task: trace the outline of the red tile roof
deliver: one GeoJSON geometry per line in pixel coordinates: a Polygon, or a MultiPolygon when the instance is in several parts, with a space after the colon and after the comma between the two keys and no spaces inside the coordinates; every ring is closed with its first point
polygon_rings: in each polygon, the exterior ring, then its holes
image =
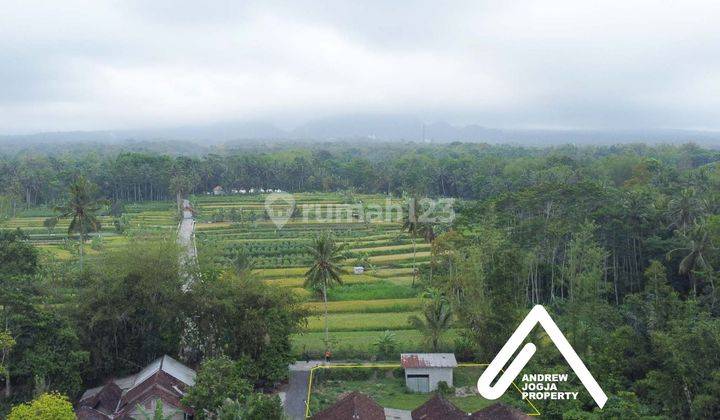
{"type": "Polygon", "coordinates": [[[370,398],[363,394],[355,391],[348,394],[326,409],[314,415],[311,419],[318,420],[386,420],[384,409],[370,398]]]}
{"type": "Polygon", "coordinates": [[[449,401],[437,393],[435,396],[419,407],[412,411],[411,416],[413,420],[467,420],[470,418],[468,413],[466,413],[456,407],[449,401]]]}
{"type": "Polygon", "coordinates": [[[502,403],[496,403],[472,414],[471,419],[480,420],[529,420],[533,418],[531,417],[520,410],[502,403]]]}

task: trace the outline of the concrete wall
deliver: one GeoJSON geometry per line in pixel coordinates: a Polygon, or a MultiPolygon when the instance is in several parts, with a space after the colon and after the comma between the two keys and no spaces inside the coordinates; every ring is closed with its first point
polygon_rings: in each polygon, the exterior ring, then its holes
{"type": "Polygon", "coordinates": [[[407,384],[407,375],[416,375],[429,374],[429,385],[430,391],[436,390],[439,382],[443,381],[452,387],[453,385],[453,368],[409,368],[405,369],[406,381],[407,384]]]}

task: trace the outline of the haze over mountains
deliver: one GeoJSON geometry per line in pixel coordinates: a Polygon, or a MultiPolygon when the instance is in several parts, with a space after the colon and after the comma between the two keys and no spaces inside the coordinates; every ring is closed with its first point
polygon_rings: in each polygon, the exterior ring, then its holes
{"type": "Polygon", "coordinates": [[[153,141],[177,140],[217,144],[244,140],[307,141],[349,141],[356,140],[450,142],[454,141],[498,143],[509,143],[525,145],[584,144],[607,144],[640,142],[649,143],[681,143],[692,142],[712,147],[720,146],[720,132],[695,130],[662,129],[499,129],[476,124],[454,125],[443,121],[427,123],[421,118],[408,116],[366,115],[353,115],[319,119],[305,123],[293,129],[285,130],[266,122],[228,122],[204,125],[126,130],[47,132],[31,134],[0,136],[0,144],[17,146],[23,144],[94,142],[153,141]]]}

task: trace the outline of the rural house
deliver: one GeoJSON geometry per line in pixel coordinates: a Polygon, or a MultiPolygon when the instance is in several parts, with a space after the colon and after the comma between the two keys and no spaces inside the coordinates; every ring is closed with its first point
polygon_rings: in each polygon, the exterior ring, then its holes
{"type": "Polygon", "coordinates": [[[432,420],[436,419],[451,420],[466,420],[470,418],[469,414],[465,413],[439,394],[436,395],[419,407],[412,411],[411,416],[412,420],[432,420]]]}
{"type": "Polygon", "coordinates": [[[174,359],[166,355],[154,361],[137,374],[122,378],[113,380],[102,386],[86,390],[80,399],[76,413],[79,420],[94,420],[139,418],[142,414],[138,406],[150,413],[154,412],[158,400],[162,401],[164,416],[173,420],[192,419],[194,412],[191,408],[183,406],[180,401],[188,387],[193,386],[195,382],[196,372],[174,359]]]}
{"type": "Polygon", "coordinates": [[[326,409],[316,414],[311,418],[314,420],[342,420],[346,419],[359,420],[386,420],[384,409],[369,397],[359,392],[351,392],[326,409]]]}
{"type": "Polygon", "coordinates": [[[401,364],[405,371],[406,386],[411,390],[415,392],[427,393],[436,390],[439,382],[445,382],[448,386],[453,386],[453,369],[458,366],[454,354],[450,353],[403,353],[401,356],[401,364]]]}

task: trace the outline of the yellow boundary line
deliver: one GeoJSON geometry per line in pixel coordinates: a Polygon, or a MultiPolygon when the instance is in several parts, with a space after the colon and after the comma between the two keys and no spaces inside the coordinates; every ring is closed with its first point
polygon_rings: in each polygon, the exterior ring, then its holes
{"type": "MultiPolygon", "coordinates": [[[[310,417],[310,403],[315,370],[320,369],[345,368],[397,368],[402,366],[399,364],[367,364],[363,365],[319,365],[310,369],[310,373],[308,383],[307,395],[305,403],[306,407],[305,416],[306,419],[310,417]]],[[[531,401],[526,398],[522,399],[529,404],[535,412],[526,414],[530,416],[541,416],[541,414],[535,405],[531,401]]],[[[459,363],[457,367],[487,367],[489,364],[469,363],[459,363]]],[[[522,397],[522,392],[513,380],[512,385],[522,397]]]]}

